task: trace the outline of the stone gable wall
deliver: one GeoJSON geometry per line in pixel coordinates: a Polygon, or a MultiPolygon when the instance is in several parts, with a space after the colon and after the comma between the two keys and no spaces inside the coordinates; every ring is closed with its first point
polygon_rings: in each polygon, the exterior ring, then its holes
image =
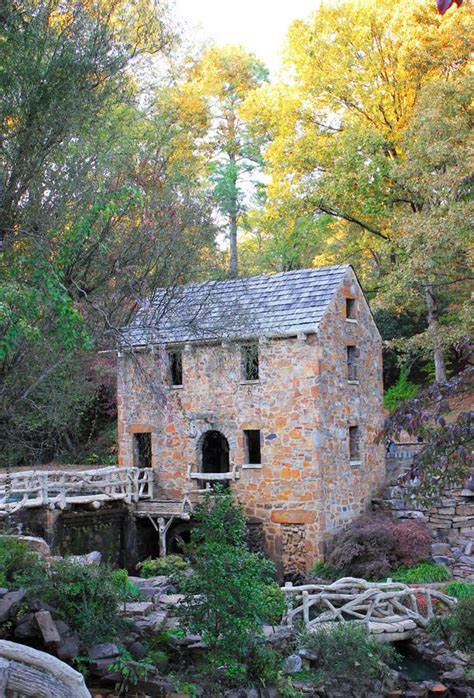
{"type": "Polygon", "coordinates": [[[317,440],[316,457],[320,465],[325,511],[325,526],[328,537],[346,525],[348,521],[370,507],[371,498],[383,487],[385,480],[385,458],[383,441],[379,441],[384,424],[382,361],[382,342],[368,305],[352,270],[347,276],[341,292],[334,298],[320,326],[319,335],[321,366],[317,384],[320,400],[317,412],[317,440]],[[351,424],[361,429],[361,464],[349,464],[348,428],[351,424]],[[348,344],[356,346],[359,352],[357,363],[358,382],[352,383],[347,380],[346,355],[348,344]],[[345,319],[345,298],[355,298],[357,322],[350,322],[345,319]]]}
{"type": "Polygon", "coordinates": [[[324,554],[324,536],[366,508],[374,491],[382,486],[384,477],[383,446],[376,444],[374,439],[382,424],[381,341],[363,295],[352,271],[328,310],[317,335],[266,340],[260,338],[260,381],[255,383],[242,381],[239,343],[208,345],[187,345],[183,353],[183,388],[168,388],[163,375],[163,353],[142,353],[139,369],[134,359],[125,354],[119,361],[118,390],[120,464],[133,465],[133,432],[152,431],[152,463],[156,473],[156,499],[180,500],[189,489],[195,501],[197,484],[186,479],[188,464],[196,471],[203,434],[208,430],[219,430],[228,439],[231,462],[238,466],[240,479],[231,485],[250,517],[262,521],[267,552],[283,567],[295,566],[287,561],[289,557],[297,558],[297,566],[309,566],[324,554]],[[245,467],[244,429],[261,429],[262,467],[245,467]],[[354,468],[349,465],[348,426],[352,421],[360,424],[362,432],[362,463],[354,468]],[[347,342],[354,342],[360,350],[360,378],[358,384],[348,385],[346,361],[347,342]],[[357,298],[358,322],[350,323],[345,318],[345,296],[357,298]]]}

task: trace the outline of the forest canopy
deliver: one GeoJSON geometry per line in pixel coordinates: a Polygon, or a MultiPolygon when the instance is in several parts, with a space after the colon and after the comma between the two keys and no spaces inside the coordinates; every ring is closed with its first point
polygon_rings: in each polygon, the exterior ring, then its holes
{"type": "Polygon", "coordinates": [[[185,35],[169,5],[155,0],[80,0],[3,0],[0,11],[0,436],[1,464],[33,464],[59,458],[92,458],[104,446],[113,460],[115,401],[113,351],[119,330],[156,287],[231,275],[246,275],[337,263],[352,263],[364,286],[385,342],[385,388],[402,379],[412,391],[433,381],[441,384],[464,367],[467,359],[453,350],[470,332],[473,255],[472,76],[473,3],[454,4],[442,17],[431,0],[342,1],[322,4],[311,16],[293,21],[288,31],[280,74],[272,80],[261,59],[239,46],[200,45],[185,35]]]}

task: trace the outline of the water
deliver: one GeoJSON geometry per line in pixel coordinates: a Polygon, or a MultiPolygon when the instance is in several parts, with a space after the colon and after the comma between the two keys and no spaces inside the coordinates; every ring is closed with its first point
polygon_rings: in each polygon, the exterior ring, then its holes
{"type": "Polygon", "coordinates": [[[433,680],[438,682],[439,676],[437,671],[431,664],[415,653],[409,643],[395,643],[395,648],[401,658],[397,668],[402,674],[412,681],[419,682],[433,680]]]}

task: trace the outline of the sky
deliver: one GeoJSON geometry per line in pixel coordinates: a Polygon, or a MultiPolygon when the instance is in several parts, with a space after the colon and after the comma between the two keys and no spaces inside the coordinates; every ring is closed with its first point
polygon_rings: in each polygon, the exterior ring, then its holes
{"type": "Polygon", "coordinates": [[[288,28],[292,20],[305,17],[318,8],[320,0],[175,0],[176,12],[180,20],[186,23],[191,32],[195,26],[199,27],[199,37],[212,39],[218,44],[237,44],[256,54],[274,74],[278,68],[280,60],[280,54],[288,28]]]}

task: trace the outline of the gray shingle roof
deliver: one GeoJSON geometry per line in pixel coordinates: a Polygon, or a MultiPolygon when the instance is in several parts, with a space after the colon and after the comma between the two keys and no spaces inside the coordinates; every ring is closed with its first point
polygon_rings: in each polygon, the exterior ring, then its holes
{"type": "Polygon", "coordinates": [[[152,298],[139,310],[130,324],[122,330],[124,345],[139,345],[249,338],[255,336],[282,336],[315,330],[335,292],[349,269],[349,265],[334,266],[299,270],[274,274],[185,285],[166,289],[157,289],[152,298]]]}

